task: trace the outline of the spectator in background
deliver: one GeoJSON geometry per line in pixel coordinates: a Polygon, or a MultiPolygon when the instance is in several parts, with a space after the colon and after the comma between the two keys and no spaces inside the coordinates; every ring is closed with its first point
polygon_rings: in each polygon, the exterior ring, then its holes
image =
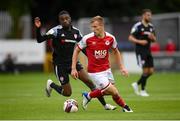
{"type": "Polygon", "coordinates": [[[15,64],[15,60],[16,60],[12,55],[11,53],[8,53],[3,62],[1,68],[2,72],[7,73],[16,73],[17,71],[15,64]]]}
{"type": "Polygon", "coordinates": [[[176,50],[176,46],[173,40],[171,39],[169,39],[165,47],[165,49],[167,54],[171,54],[175,52],[176,50]]]}
{"type": "Polygon", "coordinates": [[[160,47],[159,43],[155,42],[156,43],[152,43],[150,48],[152,53],[156,53],[160,52],[160,47]]]}

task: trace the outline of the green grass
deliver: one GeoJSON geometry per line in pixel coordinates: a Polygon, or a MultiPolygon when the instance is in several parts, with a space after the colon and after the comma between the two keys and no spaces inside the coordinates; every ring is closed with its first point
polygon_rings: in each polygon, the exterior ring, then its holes
{"type": "MultiPolygon", "coordinates": [[[[47,119],[76,120],[80,119],[81,120],[85,119],[86,120],[128,120],[132,119],[141,120],[161,120],[159,119],[165,120],[180,119],[180,73],[156,73],[148,80],[148,84],[147,89],[150,94],[150,97],[140,97],[135,95],[131,87],[131,83],[139,78],[139,74],[132,74],[127,78],[122,77],[118,74],[115,74],[116,84],[122,96],[130,107],[133,109],[134,113],[122,113],[120,107],[113,111],[107,111],[103,109],[99,102],[95,99],[92,100],[88,106],[88,110],[84,111],[81,107],[81,103],[82,99],[81,94],[82,91],[88,91],[89,89],[85,86],[80,81],[71,79],[71,82],[73,90],[73,95],[69,98],[73,98],[77,100],[79,104],[79,111],[76,113],[65,113],[62,108],[64,101],[68,98],[57,94],[54,90],[52,93],[52,97],[47,98],[44,93],[44,89],[47,79],[50,78],[54,80],[57,84],[54,74],[34,73],[26,73],[18,75],[8,75],[0,74],[0,120],[29,119],[47,119]]],[[[112,100],[110,96],[106,96],[106,101],[111,104],[116,105],[112,100]]]]}

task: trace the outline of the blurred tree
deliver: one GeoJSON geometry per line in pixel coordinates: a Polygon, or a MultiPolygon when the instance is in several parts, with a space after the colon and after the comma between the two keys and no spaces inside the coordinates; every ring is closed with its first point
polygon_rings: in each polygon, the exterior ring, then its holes
{"type": "Polygon", "coordinates": [[[176,12],[180,11],[180,0],[158,0],[159,12],[176,12]]]}
{"type": "Polygon", "coordinates": [[[34,3],[38,3],[36,7],[33,7],[32,11],[35,11],[31,14],[37,14],[43,15],[47,12],[46,16],[49,16],[48,19],[50,18],[54,20],[57,15],[59,11],[64,10],[64,9],[69,11],[73,18],[74,19],[78,19],[81,17],[90,17],[96,15],[100,15],[108,17],[117,17],[128,16],[130,17],[139,15],[142,9],[147,8],[152,9],[153,13],[158,13],[171,12],[180,11],[180,0],[52,0],[33,0],[34,3]],[[41,11],[41,13],[38,12],[41,11]]]}
{"type": "Polygon", "coordinates": [[[11,32],[8,36],[8,38],[20,38],[21,36],[20,20],[20,17],[25,14],[28,13],[29,13],[30,9],[29,9],[32,2],[32,0],[8,0],[4,1],[1,1],[2,10],[4,10],[8,11],[11,16],[13,23],[12,27],[11,32]]]}
{"type": "Polygon", "coordinates": [[[99,15],[107,17],[112,17],[116,18],[125,16],[130,17],[136,16],[142,14],[140,13],[142,9],[147,8],[152,9],[152,10],[154,14],[158,13],[173,12],[180,12],[180,0],[4,0],[6,1],[1,1],[0,5],[0,9],[3,10],[9,11],[14,22],[12,29],[12,31],[9,35],[10,38],[18,38],[22,35],[20,35],[21,31],[19,24],[19,20],[21,16],[25,14],[30,12],[33,18],[37,16],[38,16],[43,19],[41,21],[46,23],[51,22],[56,23],[57,21],[57,17],[58,13],[62,10],[66,10],[69,11],[73,19],[78,19],[82,17],[93,17],[91,16],[99,15]]]}

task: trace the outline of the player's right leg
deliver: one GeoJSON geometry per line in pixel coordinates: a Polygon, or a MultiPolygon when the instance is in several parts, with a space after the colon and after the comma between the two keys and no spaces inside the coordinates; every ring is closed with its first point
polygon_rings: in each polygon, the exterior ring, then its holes
{"type": "MultiPolygon", "coordinates": [[[[149,95],[146,91],[145,89],[147,81],[147,80],[152,74],[154,70],[153,66],[154,66],[153,62],[153,58],[151,54],[150,55],[148,54],[142,53],[136,56],[140,58],[139,60],[141,60],[137,63],[141,63],[140,64],[143,70],[143,73],[137,83],[139,85],[141,85],[141,91],[139,93],[140,96],[144,96],[145,97],[149,96],[149,95]]],[[[135,90],[135,84],[134,86],[134,92],[135,90]]]]}
{"type": "MultiPolygon", "coordinates": [[[[83,99],[83,105],[82,103],[84,111],[86,109],[88,104],[90,101],[92,97],[91,98],[88,94],[90,93],[84,92],[82,93],[83,99]]],[[[115,110],[116,108],[117,107],[110,104],[105,104],[104,106],[105,110],[115,110]]],[[[97,93],[95,94],[99,95],[97,98],[100,96],[100,97],[104,97],[102,96],[101,95],[101,91],[97,89],[95,91],[94,89],[91,93],[92,96],[92,93],[97,93]],[[100,94],[97,94],[98,93],[100,94]]]]}
{"type": "Polygon", "coordinates": [[[68,73],[65,72],[67,72],[66,69],[67,68],[62,67],[59,65],[55,65],[54,68],[56,76],[60,83],[62,85],[60,86],[56,84],[51,80],[49,80],[47,81],[46,92],[46,93],[49,98],[52,89],[53,89],[58,93],[64,96],[69,96],[73,93],[72,92],[71,86],[69,82],[69,78],[68,73]]]}
{"type": "Polygon", "coordinates": [[[91,96],[90,98],[87,92],[83,92],[82,95],[83,99],[82,104],[83,109],[86,110],[87,106],[91,99],[91,96]]]}
{"type": "Polygon", "coordinates": [[[48,79],[47,82],[45,90],[46,92],[46,96],[49,97],[51,96],[52,88],[50,85],[54,82],[50,79],[48,79]]]}
{"type": "Polygon", "coordinates": [[[143,68],[144,68],[147,56],[147,55],[141,52],[136,52],[137,63],[139,67],[140,67],[143,69],[143,73],[137,82],[133,82],[131,85],[136,95],[140,95],[139,88],[138,86],[141,85],[142,87],[142,83],[144,79],[144,75],[143,77],[144,73],[144,69],[143,68]]]}
{"type": "MultiPolygon", "coordinates": [[[[89,75],[92,79],[96,85],[97,87],[97,89],[92,91],[88,93],[83,93],[83,108],[87,108],[86,107],[88,103],[91,99],[91,98],[95,98],[100,97],[104,95],[110,95],[108,94],[112,95],[114,101],[119,105],[124,108],[127,108],[128,110],[128,106],[124,103],[123,99],[119,96],[118,92],[114,85],[111,84],[109,80],[108,75],[109,71],[107,71],[109,70],[97,73],[89,73],[89,75]]],[[[130,109],[129,111],[131,111],[130,109]]]]}
{"type": "MultiPolygon", "coordinates": [[[[93,83],[89,78],[88,74],[86,73],[84,69],[79,69],[79,79],[88,87],[92,90],[95,90],[96,88],[96,87],[93,83]]],[[[116,108],[117,107],[110,104],[107,104],[103,96],[99,97],[98,98],[98,99],[103,106],[105,110],[115,110],[116,108]]],[[[83,105],[84,105],[89,102],[89,100],[86,100],[86,103],[84,101],[83,105]]],[[[87,99],[86,98],[83,94],[83,98],[84,98],[87,99]]],[[[87,108],[87,105],[86,105],[84,109],[87,108]]]]}
{"type": "Polygon", "coordinates": [[[125,104],[124,100],[120,97],[118,92],[114,85],[110,84],[108,84],[107,87],[106,87],[103,89],[102,90],[98,89],[92,91],[88,93],[83,93],[83,107],[85,110],[88,103],[92,98],[96,98],[100,96],[106,95],[110,95],[108,94],[112,95],[113,100],[120,106],[123,108],[123,112],[133,112],[129,107],[129,106],[125,104]]]}
{"type": "Polygon", "coordinates": [[[101,86],[99,85],[103,86],[109,84],[109,80],[104,75],[105,72],[100,72],[102,73],[89,73],[89,75],[93,82],[96,86],[96,88],[99,88],[91,91],[92,92],[86,93],[82,93],[83,99],[83,105],[82,103],[83,109],[86,109],[87,107],[87,105],[91,99],[92,98],[96,98],[104,96],[103,95],[101,92],[101,91],[99,87],[101,86]],[[101,82],[99,82],[105,79],[103,78],[107,79],[104,81],[104,84],[101,84],[101,82]]]}

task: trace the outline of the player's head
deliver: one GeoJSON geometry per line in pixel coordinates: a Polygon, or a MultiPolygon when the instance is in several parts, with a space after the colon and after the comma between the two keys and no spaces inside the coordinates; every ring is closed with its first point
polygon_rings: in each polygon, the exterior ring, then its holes
{"type": "Polygon", "coordinates": [[[152,15],[152,11],[149,9],[143,9],[142,12],[142,18],[145,22],[149,23],[151,21],[152,15]]]}
{"type": "Polygon", "coordinates": [[[71,19],[70,14],[66,11],[64,10],[60,12],[59,15],[59,21],[62,26],[63,27],[67,28],[68,27],[71,25],[71,19]]]}
{"type": "Polygon", "coordinates": [[[92,18],[90,22],[91,26],[91,30],[95,33],[95,35],[99,36],[100,34],[104,33],[104,21],[103,17],[99,16],[96,16],[92,18]]]}

